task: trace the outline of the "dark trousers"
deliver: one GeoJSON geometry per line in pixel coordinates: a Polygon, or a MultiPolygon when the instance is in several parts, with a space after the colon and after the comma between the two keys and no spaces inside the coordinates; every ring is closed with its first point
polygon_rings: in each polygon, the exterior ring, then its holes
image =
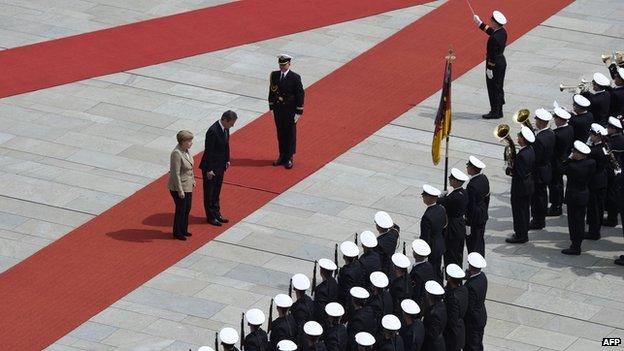
{"type": "Polygon", "coordinates": [[[514,196],[512,192],[511,199],[511,204],[513,220],[513,225],[514,231],[516,236],[520,238],[528,238],[529,216],[529,209],[531,201],[531,196],[514,196]]]}
{"type": "Polygon", "coordinates": [[[551,206],[556,207],[561,207],[563,202],[564,187],[563,184],[563,175],[557,167],[553,165],[552,170],[553,168],[552,179],[548,185],[549,199],[551,206]]]}
{"type": "MultiPolygon", "coordinates": [[[[496,62],[496,66],[492,68],[493,74],[493,78],[489,79],[486,74],[486,82],[489,100],[491,108],[490,112],[495,115],[502,116],[502,108],[505,103],[504,94],[504,82],[506,67],[506,61],[504,57],[500,57],[496,62]]],[[[489,68],[486,64],[486,69],[489,68]]]]}
{"type": "Polygon", "coordinates": [[[192,204],[192,192],[185,192],[185,198],[180,198],[177,191],[170,191],[170,192],[175,204],[175,211],[173,227],[173,236],[183,236],[188,233],[188,222],[192,204]]]}
{"type": "Polygon", "coordinates": [[[605,201],[605,209],[607,213],[607,219],[610,221],[614,221],[617,226],[618,218],[619,206],[620,199],[619,195],[621,195],[619,189],[619,185],[616,181],[616,177],[609,171],[608,178],[607,191],[605,201]]]}
{"type": "Polygon", "coordinates": [[[483,342],[484,329],[480,328],[470,327],[466,322],[466,341],[464,347],[464,351],[484,351],[483,342]]]}
{"type": "Polygon", "coordinates": [[[441,269],[442,260],[442,256],[436,256],[438,257],[430,256],[429,256],[428,260],[430,263],[433,269],[435,280],[442,284],[443,280],[442,267],[441,269]]]}
{"type": "Polygon", "coordinates": [[[588,234],[593,235],[600,235],[600,231],[603,219],[604,211],[604,202],[606,193],[606,189],[604,188],[602,189],[593,189],[590,191],[589,200],[587,207],[587,214],[588,234]]]}
{"type": "Polygon", "coordinates": [[[543,225],[545,224],[545,219],[547,211],[548,199],[548,195],[547,188],[548,184],[544,183],[535,183],[535,190],[533,195],[531,198],[531,215],[533,220],[536,224],[543,225]]]}
{"type": "Polygon", "coordinates": [[[485,258],[485,247],[484,238],[485,224],[481,225],[470,225],[470,235],[466,236],[466,247],[468,253],[474,252],[478,252],[485,258]]]}
{"type": "Polygon", "coordinates": [[[582,205],[572,204],[567,204],[567,208],[568,226],[571,243],[571,248],[580,250],[585,231],[585,225],[586,205],[582,205]]]}
{"type": "Polygon", "coordinates": [[[294,120],[295,111],[288,109],[275,108],[273,111],[276,128],[280,158],[283,161],[291,160],[296,151],[296,124],[294,120]]]}
{"type": "Polygon", "coordinates": [[[461,267],[463,263],[464,238],[463,237],[459,239],[450,239],[445,241],[446,250],[444,254],[444,263],[445,267],[452,263],[459,265],[461,267]]]}
{"type": "Polygon", "coordinates": [[[220,194],[222,186],[224,173],[223,172],[215,173],[215,176],[211,179],[206,178],[206,172],[202,171],[203,186],[204,196],[204,207],[206,215],[207,220],[211,220],[216,219],[221,216],[220,211],[220,194]]]}

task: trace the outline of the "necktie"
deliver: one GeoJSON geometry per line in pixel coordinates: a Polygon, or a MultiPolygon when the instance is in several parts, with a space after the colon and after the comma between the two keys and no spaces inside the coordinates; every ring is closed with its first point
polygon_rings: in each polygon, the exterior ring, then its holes
{"type": "Polygon", "coordinates": [[[280,82],[283,80],[284,76],[284,72],[282,72],[280,78],[280,82]]]}

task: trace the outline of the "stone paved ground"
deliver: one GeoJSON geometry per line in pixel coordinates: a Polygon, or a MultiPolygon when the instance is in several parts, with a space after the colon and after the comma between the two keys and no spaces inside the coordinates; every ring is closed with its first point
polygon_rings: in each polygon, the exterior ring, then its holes
{"type": "MultiPolygon", "coordinates": [[[[4,270],[126,197],[166,171],[167,157],[176,131],[187,127],[201,138],[207,125],[225,109],[231,108],[241,113],[243,125],[266,111],[266,72],[274,68],[274,54],[285,51],[297,57],[292,69],[301,72],[307,86],[438,5],[437,2],[271,40],[0,100],[0,265],[4,270]]],[[[52,350],[184,350],[213,342],[214,331],[225,325],[237,326],[242,311],[255,305],[267,310],[271,295],[285,291],[291,273],[312,273],[312,259],[332,256],[334,243],[372,226],[372,216],[378,209],[388,210],[403,229],[402,238],[409,242],[416,236],[424,206],[420,203],[420,187],[425,181],[441,187],[442,169],[431,165],[429,153],[432,123],[439,96],[434,95],[218,237],[97,315],[47,349],[52,350]]],[[[624,268],[612,265],[614,256],[624,252],[621,228],[603,230],[603,240],[586,244],[581,257],[563,257],[558,251],[568,244],[565,218],[548,220],[548,229],[531,234],[531,243],[520,246],[506,245],[503,238],[510,234],[509,179],[502,173],[501,146],[491,135],[497,122],[481,120],[487,101],[482,64],[453,82],[454,122],[450,164],[463,168],[467,154],[475,154],[487,163],[493,194],[487,233],[487,273],[490,280],[486,350],[599,350],[602,337],[624,337],[624,268]]],[[[624,10],[619,0],[578,0],[507,48],[506,123],[517,108],[550,107],[554,99],[569,107],[571,96],[556,89],[559,82],[574,83],[598,70],[606,72],[599,59],[600,53],[624,48],[622,17],[624,10]]],[[[63,2],[45,9],[36,1],[16,0],[1,5],[3,18],[0,33],[0,46],[9,47],[214,4],[208,1],[63,2]],[[50,25],[51,18],[70,13],[67,24],[50,25]]]]}

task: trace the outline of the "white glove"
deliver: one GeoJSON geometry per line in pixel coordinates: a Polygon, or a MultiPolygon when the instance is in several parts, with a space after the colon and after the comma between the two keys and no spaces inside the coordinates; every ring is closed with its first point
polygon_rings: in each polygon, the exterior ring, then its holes
{"type": "Polygon", "coordinates": [[[294,119],[294,121],[296,124],[301,116],[300,114],[295,114],[294,119]]]}
{"type": "Polygon", "coordinates": [[[474,15],[473,17],[473,21],[479,26],[483,23],[482,22],[479,16],[478,15],[474,15]]]}
{"type": "Polygon", "coordinates": [[[490,69],[486,69],[486,75],[488,79],[492,79],[493,77],[493,71],[490,69]]]}

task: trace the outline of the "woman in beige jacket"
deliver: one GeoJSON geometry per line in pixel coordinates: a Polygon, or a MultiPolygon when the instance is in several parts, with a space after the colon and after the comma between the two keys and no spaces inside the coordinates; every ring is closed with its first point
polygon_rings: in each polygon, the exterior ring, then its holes
{"type": "Polygon", "coordinates": [[[171,153],[170,160],[170,169],[168,183],[168,187],[175,204],[175,214],[173,226],[173,234],[175,239],[182,240],[187,240],[186,237],[192,235],[188,231],[188,221],[192,203],[192,193],[195,183],[193,168],[193,159],[188,151],[192,145],[193,141],[193,134],[189,131],[183,130],[178,132],[176,136],[178,144],[171,153]]]}

